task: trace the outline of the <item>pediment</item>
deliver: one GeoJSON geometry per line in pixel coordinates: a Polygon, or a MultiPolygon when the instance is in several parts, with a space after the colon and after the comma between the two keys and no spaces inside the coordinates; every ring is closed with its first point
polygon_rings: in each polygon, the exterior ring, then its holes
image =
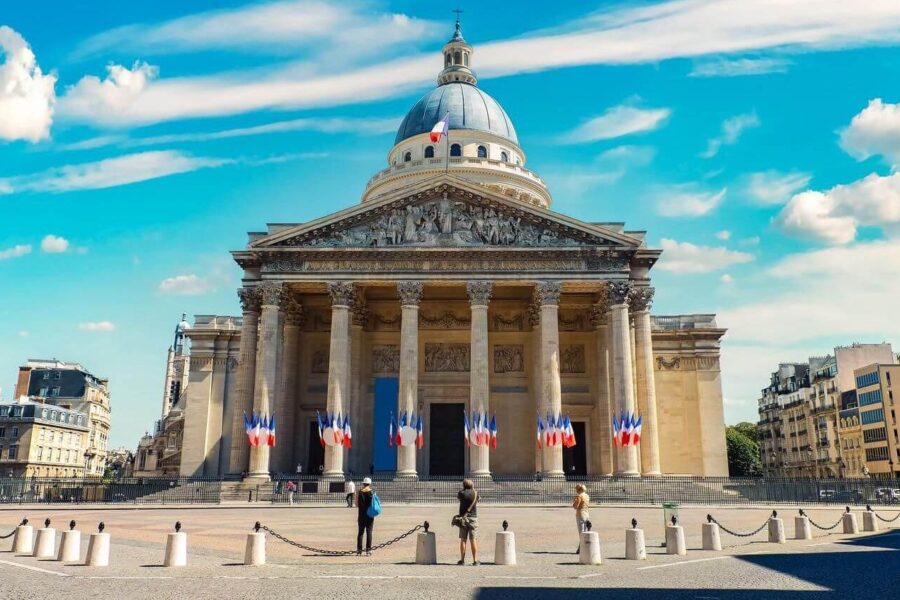
{"type": "Polygon", "coordinates": [[[444,176],[440,180],[412,190],[408,189],[322,218],[312,222],[283,230],[254,241],[250,249],[266,250],[282,248],[445,248],[460,247],[537,248],[617,247],[638,248],[640,240],[566,217],[560,214],[526,204],[452,176],[444,176]]]}

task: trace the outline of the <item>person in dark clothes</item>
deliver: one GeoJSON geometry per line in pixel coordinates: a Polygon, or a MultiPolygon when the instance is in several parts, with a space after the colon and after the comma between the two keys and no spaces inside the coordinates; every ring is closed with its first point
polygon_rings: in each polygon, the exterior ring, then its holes
{"type": "Polygon", "coordinates": [[[465,559],[467,541],[471,541],[471,545],[473,565],[480,565],[477,556],[478,547],[477,540],[477,508],[478,494],[474,487],[473,481],[467,478],[463,482],[463,489],[459,491],[458,498],[460,502],[458,516],[466,516],[468,521],[467,525],[459,527],[460,549],[460,554],[461,558],[457,564],[464,565],[465,559]]]}
{"type": "Polygon", "coordinates": [[[362,482],[361,487],[356,494],[356,505],[358,509],[358,518],[357,554],[362,555],[362,542],[364,531],[366,535],[366,556],[371,556],[372,539],[374,519],[368,515],[368,510],[372,503],[373,496],[372,483],[370,477],[365,477],[362,482]]]}

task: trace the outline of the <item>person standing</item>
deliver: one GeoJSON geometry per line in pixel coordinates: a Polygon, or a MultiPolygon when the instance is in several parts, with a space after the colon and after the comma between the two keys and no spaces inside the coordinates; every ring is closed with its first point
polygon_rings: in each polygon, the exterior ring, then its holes
{"type": "Polygon", "coordinates": [[[362,482],[361,488],[356,495],[356,505],[358,509],[358,516],[357,555],[362,555],[362,544],[363,534],[366,533],[366,556],[371,556],[372,538],[373,533],[374,517],[369,515],[369,509],[372,505],[374,492],[371,486],[372,482],[369,477],[365,477],[362,482]]]}
{"type": "Polygon", "coordinates": [[[575,496],[573,500],[572,506],[575,512],[575,516],[579,543],[575,553],[580,554],[580,546],[581,534],[587,531],[586,523],[589,519],[589,514],[588,510],[590,498],[586,491],[585,485],[580,484],[575,485],[575,496]]]}
{"type": "Polygon", "coordinates": [[[298,463],[295,470],[298,477],[301,476],[302,476],[303,468],[302,463],[298,463]]]}
{"type": "Polygon", "coordinates": [[[294,501],[293,503],[294,494],[297,488],[296,484],[291,480],[289,480],[286,485],[288,495],[289,505],[293,507],[294,501]]]}
{"type": "Polygon", "coordinates": [[[457,564],[464,565],[465,561],[467,541],[471,541],[472,564],[476,566],[480,564],[477,558],[478,545],[477,540],[477,510],[478,494],[471,479],[465,479],[462,483],[463,489],[459,491],[457,496],[460,502],[458,516],[454,521],[459,528],[460,548],[460,559],[457,564]]]}
{"type": "Polygon", "coordinates": [[[346,496],[345,498],[348,509],[353,507],[353,501],[356,491],[356,487],[354,481],[351,479],[346,482],[345,487],[346,496]]]}

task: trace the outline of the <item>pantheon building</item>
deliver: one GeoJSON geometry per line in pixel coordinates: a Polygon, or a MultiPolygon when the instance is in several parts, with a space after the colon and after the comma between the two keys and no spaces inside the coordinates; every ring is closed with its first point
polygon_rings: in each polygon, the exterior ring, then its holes
{"type": "Polygon", "coordinates": [[[482,477],[542,473],[544,477],[595,475],[652,476],[664,474],[727,475],[719,351],[723,331],[711,314],[652,316],[652,269],[662,252],[647,246],[644,232],[628,230],[620,223],[588,223],[553,211],[551,192],[541,177],[529,169],[512,121],[499,103],[479,87],[473,69],[474,48],[465,41],[458,26],[444,50],[436,87],[414,104],[399,127],[387,167],[370,178],[359,204],[305,223],[269,225],[267,232],[250,232],[247,246],[232,255],[243,271],[240,317],[198,315],[188,333],[191,349],[181,468],[183,476],[268,478],[270,473],[320,473],[331,480],[373,472],[404,478],[469,475],[482,477]],[[575,447],[536,447],[536,415],[568,414],[577,438],[575,447]],[[320,445],[316,412],[349,414],[353,432],[353,448],[320,445]],[[463,411],[496,415],[498,448],[465,445],[463,411]],[[248,446],[242,417],[255,411],[276,414],[277,442],[274,448],[248,446]],[[388,444],[390,418],[406,412],[423,417],[424,446],[388,444]],[[640,445],[617,448],[612,441],[612,417],[627,411],[644,417],[640,445]],[[449,135],[433,144],[429,131],[449,114],[449,135]]]}

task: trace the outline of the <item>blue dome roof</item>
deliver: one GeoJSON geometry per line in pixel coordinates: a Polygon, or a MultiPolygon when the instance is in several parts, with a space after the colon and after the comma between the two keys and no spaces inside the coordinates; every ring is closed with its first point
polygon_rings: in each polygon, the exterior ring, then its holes
{"type": "Polygon", "coordinates": [[[504,110],[493,98],[473,85],[454,82],[438,86],[420,99],[409,111],[399,127],[395,140],[395,145],[413,136],[429,132],[440,119],[449,112],[449,130],[473,130],[487,132],[509,140],[518,146],[518,140],[513,124],[504,110]]]}

